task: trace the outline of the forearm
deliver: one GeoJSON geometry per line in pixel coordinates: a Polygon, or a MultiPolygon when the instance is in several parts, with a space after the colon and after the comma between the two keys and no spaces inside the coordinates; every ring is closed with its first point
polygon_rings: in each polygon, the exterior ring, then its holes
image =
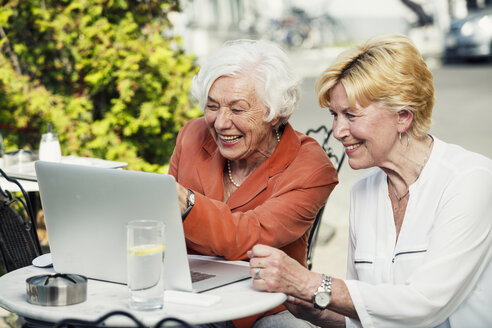
{"type": "MultiPolygon", "coordinates": [[[[331,301],[328,307],[328,313],[332,311],[341,315],[342,316],[346,316],[355,319],[359,319],[347,287],[344,281],[336,278],[332,278],[332,295],[331,301]]],[[[321,284],[322,276],[318,273],[310,272],[310,275],[301,275],[302,282],[301,283],[303,287],[298,291],[296,296],[303,299],[308,302],[311,302],[314,294],[318,289],[321,284]]]]}
{"type": "MultiPolygon", "coordinates": [[[[257,245],[249,252],[251,272],[254,277],[255,268],[260,268],[259,279],[254,279],[253,283],[256,288],[272,292],[282,292],[289,295],[289,301],[294,306],[301,307],[317,320],[323,320],[339,322],[346,316],[358,320],[358,316],[344,280],[333,278],[331,288],[331,301],[326,310],[320,310],[313,307],[313,297],[322,283],[322,274],[310,271],[299,264],[282,251],[263,245],[257,245]]],[[[304,317],[305,313],[301,311],[297,313],[304,317]]]]}
{"type": "Polygon", "coordinates": [[[359,318],[347,287],[344,281],[340,279],[333,278],[332,283],[332,301],[328,307],[328,309],[332,310],[344,316],[359,320],[359,318]]]}
{"type": "Polygon", "coordinates": [[[280,247],[285,244],[289,244],[295,240],[299,239],[307,227],[309,222],[305,223],[306,227],[302,227],[302,221],[297,229],[297,234],[293,237],[288,234],[283,232],[285,225],[281,219],[276,221],[270,220],[266,220],[266,217],[271,217],[271,215],[263,215],[254,210],[246,212],[237,212],[233,213],[227,204],[209,198],[198,193],[195,193],[196,200],[194,208],[184,222],[184,226],[185,234],[191,248],[200,253],[221,256],[230,260],[235,260],[247,258],[246,252],[259,242],[267,243],[273,246],[280,247]],[[267,221],[262,225],[263,220],[267,221]]]}
{"type": "MultiPolygon", "coordinates": [[[[209,198],[195,191],[195,205],[184,223],[185,234],[188,240],[196,246],[198,252],[202,252],[204,247],[214,254],[230,259],[246,259],[246,252],[259,243],[280,248],[288,246],[292,248],[303,246],[299,239],[310,229],[314,217],[318,208],[310,204],[313,199],[321,205],[322,201],[321,197],[327,194],[331,190],[324,186],[316,188],[311,188],[307,191],[301,190],[294,190],[281,196],[268,199],[262,204],[251,210],[232,212],[228,204],[209,198]],[[310,203],[309,207],[303,205],[310,203]]],[[[305,256],[305,252],[296,248],[295,252],[288,253],[300,262],[305,256]]]]}

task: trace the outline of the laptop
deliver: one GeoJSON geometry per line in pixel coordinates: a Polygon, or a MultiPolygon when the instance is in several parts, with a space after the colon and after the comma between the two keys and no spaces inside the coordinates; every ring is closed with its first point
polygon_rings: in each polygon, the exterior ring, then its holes
{"type": "Polygon", "coordinates": [[[194,257],[188,260],[175,180],[171,175],[104,168],[40,161],[36,161],[35,166],[41,201],[44,212],[53,265],[56,272],[81,274],[89,278],[119,283],[126,283],[126,222],[138,219],[160,220],[165,223],[165,240],[166,246],[164,266],[165,289],[173,290],[200,292],[249,278],[249,266],[207,259],[206,257],[194,257]],[[196,272],[200,280],[192,283],[192,272],[196,272]]]}

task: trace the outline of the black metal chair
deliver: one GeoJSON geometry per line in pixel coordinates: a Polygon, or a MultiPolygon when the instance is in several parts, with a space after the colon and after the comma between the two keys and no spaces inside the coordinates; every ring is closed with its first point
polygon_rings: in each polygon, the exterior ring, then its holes
{"type": "MultiPolygon", "coordinates": [[[[54,326],[54,328],[60,328],[65,327],[69,328],[78,327],[99,327],[104,326],[104,321],[111,317],[116,316],[122,316],[126,317],[133,322],[136,327],[143,328],[148,327],[131,314],[127,312],[123,311],[112,311],[102,316],[98,319],[94,321],[89,321],[74,319],[66,319],[61,321],[54,326]]],[[[166,317],[155,324],[154,328],[158,328],[165,327],[167,323],[171,323],[173,326],[180,325],[177,327],[192,328],[194,327],[182,320],[174,317],[166,317]]]]}
{"type": "Polygon", "coordinates": [[[31,265],[33,259],[42,254],[40,243],[37,234],[35,217],[33,213],[29,197],[21,185],[18,181],[8,176],[4,171],[0,169],[0,174],[8,181],[17,185],[22,195],[18,197],[8,190],[3,190],[0,186],[0,252],[5,270],[9,272],[25,266],[31,265]]]}
{"type": "MultiPolygon", "coordinates": [[[[338,173],[340,170],[346,155],[342,146],[341,149],[339,156],[335,153],[337,153],[335,149],[329,145],[330,138],[332,135],[332,129],[329,129],[323,125],[316,129],[309,129],[305,134],[312,137],[317,140],[332,162],[338,173]],[[321,133],[321,136],[317,136],[315,135],[321,133]]],[[[313,263],[314,249],[316,245],[318,239],[319,229],[321,222],[325,206],[323,206],[317,214],[309,235],[308,240],[307,261],[308,269],[311,270],[313,263]]]]}

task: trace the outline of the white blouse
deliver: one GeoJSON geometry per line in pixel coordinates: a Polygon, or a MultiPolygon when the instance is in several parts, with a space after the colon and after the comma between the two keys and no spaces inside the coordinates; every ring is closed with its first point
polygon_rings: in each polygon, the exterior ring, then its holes
{"type": "Polygon", "coordinates": [[[397,242],[393,213],[388,191],[386,174],[378,168],[363,176],[352,188],[351,196],[348,265],[346,284],[361,322],[346,318],[347,327],[412,327],[492,327],[492,160],[454,145],[447,144],[435,138],[434,145],[431,155],[418,180],[410,186],[410,194],[402,227],[397,242]]]}

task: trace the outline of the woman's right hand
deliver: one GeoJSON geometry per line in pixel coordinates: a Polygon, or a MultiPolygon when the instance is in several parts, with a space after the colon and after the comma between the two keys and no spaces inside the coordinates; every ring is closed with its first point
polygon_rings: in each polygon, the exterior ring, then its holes
{"type": "Polygon", "coordinates": [[[322,278],[321,274],[310,271],[295,260],[286,255],[283,251],[269,246],[261,245],[256,245],[248,253],[250,260],[250,273],[253,278],[253,285],[258,289],[262,291],[275,292],[281,292],[288,295],[288,299],[284,304],[289,311],[296,317],[309,321],[318,326],[323,327],[345,327],[345,317],[328,309],[322,310],[313,307],[312,297],[321,284],[322,278]],[[259,277],[255,278],[255,271],[259,269],[259,277]]]}
{"type": "Polygon", "coordinates": [[[276,292],[281,292],[304,300],[310,302],[313,294],[321,284],[322,278],[321,274],[310,271],[306,268],[279,249],[264,245],[255,245],[248,253],[250,260],[250,275],[254,278],[253,283],[254,287],[261,291],[276,292]]]}

